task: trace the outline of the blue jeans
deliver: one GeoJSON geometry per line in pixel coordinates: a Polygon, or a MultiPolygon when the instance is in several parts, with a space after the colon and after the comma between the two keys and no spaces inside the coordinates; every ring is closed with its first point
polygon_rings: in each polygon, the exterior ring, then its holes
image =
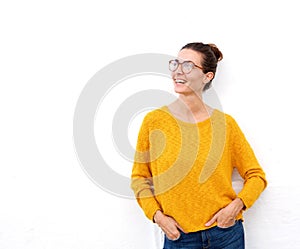
{"type": "Polygon", "coordinates": [[[164,246],[163,249],[245,249],[244,234],[244,230],[243,226],[242,221],[238,220],[233,226],[227,228],[223,228],[215,227],[209,229],[196,232],[186,233],[181,232],[181,235],[179,239],[175,241],[170,240],[165,236],[164,246]]]}

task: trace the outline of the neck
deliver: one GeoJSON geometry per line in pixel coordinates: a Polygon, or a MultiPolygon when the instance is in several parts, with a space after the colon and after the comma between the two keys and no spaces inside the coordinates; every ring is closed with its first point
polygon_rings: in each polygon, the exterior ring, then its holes
{"type": "Polygon", "coordinates": [[[171,112],[178,118],[188,122],[199,122],[209,118],[213,110],[212,108],[208,106],[204,103],[201,95],[193,94],[195,95],[179,95],[179,98],[168,106],[171,112]]]}
{"type": "Polygon", "coordinates": [[[180,95],[177,101],[178,103],[178,107],[183,111],[185,110],[183,109],[188,109],[187,111],[192,113],[207,112],[207,107],[203,100],[202,95],[200,95],[195,93],[192,95],[180,95]]]}

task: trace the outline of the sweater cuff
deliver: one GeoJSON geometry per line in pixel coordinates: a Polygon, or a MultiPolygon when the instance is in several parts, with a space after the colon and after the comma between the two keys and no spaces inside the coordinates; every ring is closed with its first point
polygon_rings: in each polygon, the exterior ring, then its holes
{"type": "Polygon", "coordinates": [[[156,211],[161,210],[161,208],[158,202],[154,196],[152,195],[151,197],[151,190],[143,190],[139,195],[137,199],[137,200],[139,204],[143,210],[147,218],[153,221],[154,216],[156,212],[156,211]]]}

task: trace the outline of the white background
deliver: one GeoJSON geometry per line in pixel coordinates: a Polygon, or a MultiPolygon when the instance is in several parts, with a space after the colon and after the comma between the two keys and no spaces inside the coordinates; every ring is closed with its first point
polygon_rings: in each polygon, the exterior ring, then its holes
{"type": "MultiPolygon", "coordinates": [[[[300,248],[299,230],[300,220],[299,142],[300,138],[298,113],[299,99],[299,60],[300,56],[299,17],[297,1],[232,1],[76,1],[13,1],[0,2],[0,106],[1,110],[0,149],[0,249],[154,249],[158,248],[160,234],[156,227],[146,219],[134,200],[119,198],[104,191],[90,180],[80,166],[73,143],[73,115],[79,95],[89,79],[99,70],[110,63],[129,55],[144,53],[162,53],[176,56],[179,49],[188,42],[199,41],[216,43],[225,56],[221,63],[213,86],[222,104],[223,110],[235,117],[250,142],[267,174],[269,186],[252,208],[245,213],[245,226],[248,249],[300,248]]],[[[122,161],[115,148],[105,151],[105,157],[114,169],[126,175],[130,174],[131,164],[125,161],[123,168],[115,165],[122,161]]],[[[160,88],[159,82],[163,84],[162,89],[173,90],[165,85],[166,79],[158,77],[141,77],[139,82],[143,89],[160,88]]],[[[126,90],[112,92],[110,98],[115,104],[136,91],[136,78],[126,90]]],[[[132,121],[129,137],[134,142],[141,116],[132,121]]],[[[96,125],[94,130],[100,147],[111,142],[100,138],[101,134],[96,125]]],[[[111,122],[103,110],[95,119],[97,124],[100,115],[103,122],[111,122]]]]}

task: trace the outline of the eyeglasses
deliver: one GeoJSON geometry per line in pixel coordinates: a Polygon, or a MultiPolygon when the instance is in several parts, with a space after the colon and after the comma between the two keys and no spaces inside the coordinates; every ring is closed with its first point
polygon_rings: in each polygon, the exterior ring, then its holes
{"type": "Polygon", "coordinates": [[[191,72],[193,68],[197,67],[198,68],[202,70],[203,70],[203,68],[195,64],[191,61],[184,61],[181,63],[176,59],[169,61],[169,70],[173,72],[175,72],[179,66],[180,65],[181,65],[182,71],[183,73],[187,74],[191,72]]]}

